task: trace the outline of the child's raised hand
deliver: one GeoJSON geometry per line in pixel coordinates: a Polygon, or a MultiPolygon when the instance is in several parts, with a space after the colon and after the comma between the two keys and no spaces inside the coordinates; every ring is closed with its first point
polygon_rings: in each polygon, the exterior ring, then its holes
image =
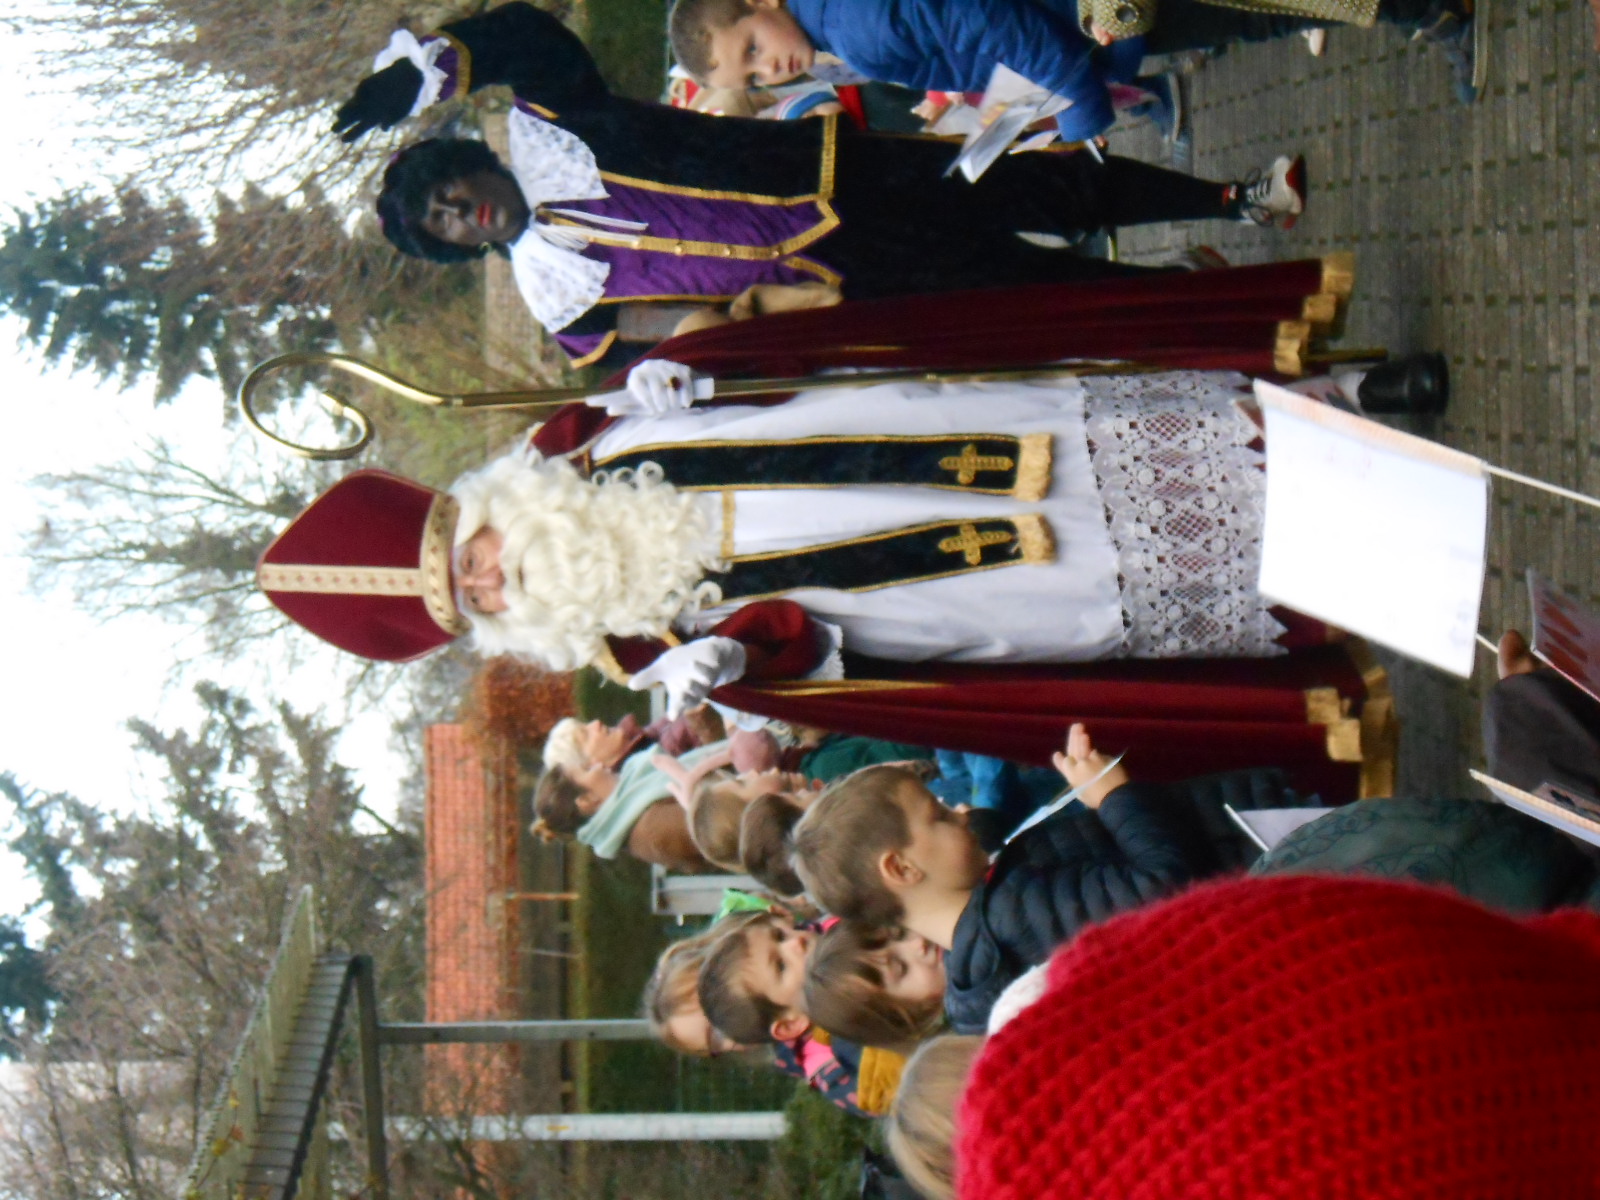
{"type": "Polygon", "coordinates": [[[1113,760],[1094,748],[1085,726],[1081,723],[1075,723],[1070,727],[1064,752],[1058,752],[1053,757],[1053,764],[1061,775],[1075,788],[1082,788],[1079,798],[1087,807],[1097,808],[1110,792],[1130,781],[1129,773],[1119,764],[1106,771],[1113,760]]]}
{"type": "Polygon", "coordinates": [[[696,786],[705,776],[718,769],[732,764],[731,751],[724,749],[704,759],[693,768],[687,768],[675,757],[662,753],[653,753],[650,762],[666,778],[670,795],[688,812],[696,786]]]}

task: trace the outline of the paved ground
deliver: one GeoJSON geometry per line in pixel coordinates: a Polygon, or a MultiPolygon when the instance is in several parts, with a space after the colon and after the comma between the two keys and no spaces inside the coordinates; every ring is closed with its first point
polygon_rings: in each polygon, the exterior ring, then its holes
{"type": "MultiPolygon", "coordinates": [[[[1128,231],[1122,239],[1124,258],[1142,258],[1175,247],[1207,241],[1241,264],[1347,249],[1357,254],[1357,287],[1344,344],[1443,350],[1450,358],[1456,393],[1448,416],[1422,432],[1513,469],[1600,496],[1600,449],[1592,373],[1600,355],[1600,71],[1587,4],[1489,1],[1490,75],[1485,97],[1471,110],[1456,104],[1440,57],[1386,29],[1333,31],[1325,58],[1310,58],[1301,40],[1231,49],[1188,80],[1198,175],[1233,178],[1285,151],[1307,155],[1313,191],[1306,218],[1290,233],[1210,224],[1128,231]]],[[[1510,484],[1496,489],[1489,544],[1489,577],[1481,623],[1486,632],[1526,620],[1523,568],[1534,564],[1576,594],[1600,604],[1600,545],[1595,512],[1510,484]]],[[[1486,654],[1471,685],[1404,662],[1393,667],[1402,719],[1402,790],[1465,789],[1465,767],[1480,764],[1476,701],[1493,676],[1486,654]]],[[[1158,158],[1159,140],[1142,132],[1119,140],[1122,152],[1158,158]]]]}

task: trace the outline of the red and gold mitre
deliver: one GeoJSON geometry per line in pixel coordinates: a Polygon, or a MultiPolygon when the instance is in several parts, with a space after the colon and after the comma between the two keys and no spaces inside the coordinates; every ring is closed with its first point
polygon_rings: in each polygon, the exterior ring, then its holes
{"type": "Polygon", "coordinates": [[[305,509],[263,553],[257,565],[257,583],[281,611],[317,636],[348,652],[381,661],[407,661],[427,654],[466,632],[469,627],[456,606],[451,587],[451,554],[459,507],[451,496],[388,472],[370,469],[357,471],[336,484],[305,509]]]}

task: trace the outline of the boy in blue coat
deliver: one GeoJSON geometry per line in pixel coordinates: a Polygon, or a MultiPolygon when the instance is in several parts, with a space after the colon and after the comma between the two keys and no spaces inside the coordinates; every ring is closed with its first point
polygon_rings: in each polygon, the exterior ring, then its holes
{"type": "Polygon", "coordinates": [[[833,75],[815,61],[818,51],[841,58],[853,77],[881,80],[924,90],[983,91],[995,66],[1002,64],[1074,103],[1058,118],[1065,141],[1086,140],[1106,130],[1114,119],[1106,82],[1132,80],[1144,53],[1141,39],[1126,39],[1102,50],[1076,25],[1077,0],[677,0],[670,18],[671,44],[681,66],[710,86],[739,88],[782,83],[804,73],[833,75]]]}
{"type": "MultiPolygon", "coordinates": [[[[1133,80],[1143,54],[1216,47],[1232,42],[1264,40],[1339,22],[1291,13],[1316,11],[1319,5],[1229,5],[1203,0],[1163,0],[1151,35],[1114,40],[1097,26],[1080,24],[1078,0],[676,0],[669,22],[673,50],[681,66],[710,87],[776,86],[808,73],[840,83],[870,78],[925,90],[984,91],[996,66],[1003,65],[1073,103],[1057,119],[1064,141],[1088,140],[1107,130],[1114,120],[1107,83],[1133,80]],[[815,61],[820,52],[841,58],[849,76],[815,61]]],[[[1465,100],[1473,87],[1471,0],[1375,0],[1370,19],[1417,31],[1446,50],[1465,100]]]]}

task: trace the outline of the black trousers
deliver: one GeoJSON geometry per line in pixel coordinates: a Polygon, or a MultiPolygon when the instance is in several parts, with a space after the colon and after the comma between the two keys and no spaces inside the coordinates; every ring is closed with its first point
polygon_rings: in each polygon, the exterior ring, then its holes
{"type": "Polygon", "coordinates": [[[1086,153],[1033,152],[1002,157],[975,183],[944,174],[957,152],[957,143],[941,139],[839,132],[833,206],[841,225],[805,252],[843,274],[846,297],[864,298],[1009,285],[1125,277],[1164,269],[1121,264],[1033,244],[1016,236],[1019,231],[1071,236],[1112,226],[1230,217],[1223,185],[1113,155],[1102,164],[1086,153]]]}
{"type": "MultiPolygon", "coordinates": [[[[1340,27],[1346,22],[1249,11],[1198,0],[1159,0],[1155,26],[1145,37],[1146,53],[1153,55],[1193,49],[1212,49],[1239,42],[1258,42],[1279,38],[1308,29],[1340,27]]],[[[1442,12],[1443,0],[1380,0],[1377,20],[1410,29],[1418,28],[1442,12]]]]}

